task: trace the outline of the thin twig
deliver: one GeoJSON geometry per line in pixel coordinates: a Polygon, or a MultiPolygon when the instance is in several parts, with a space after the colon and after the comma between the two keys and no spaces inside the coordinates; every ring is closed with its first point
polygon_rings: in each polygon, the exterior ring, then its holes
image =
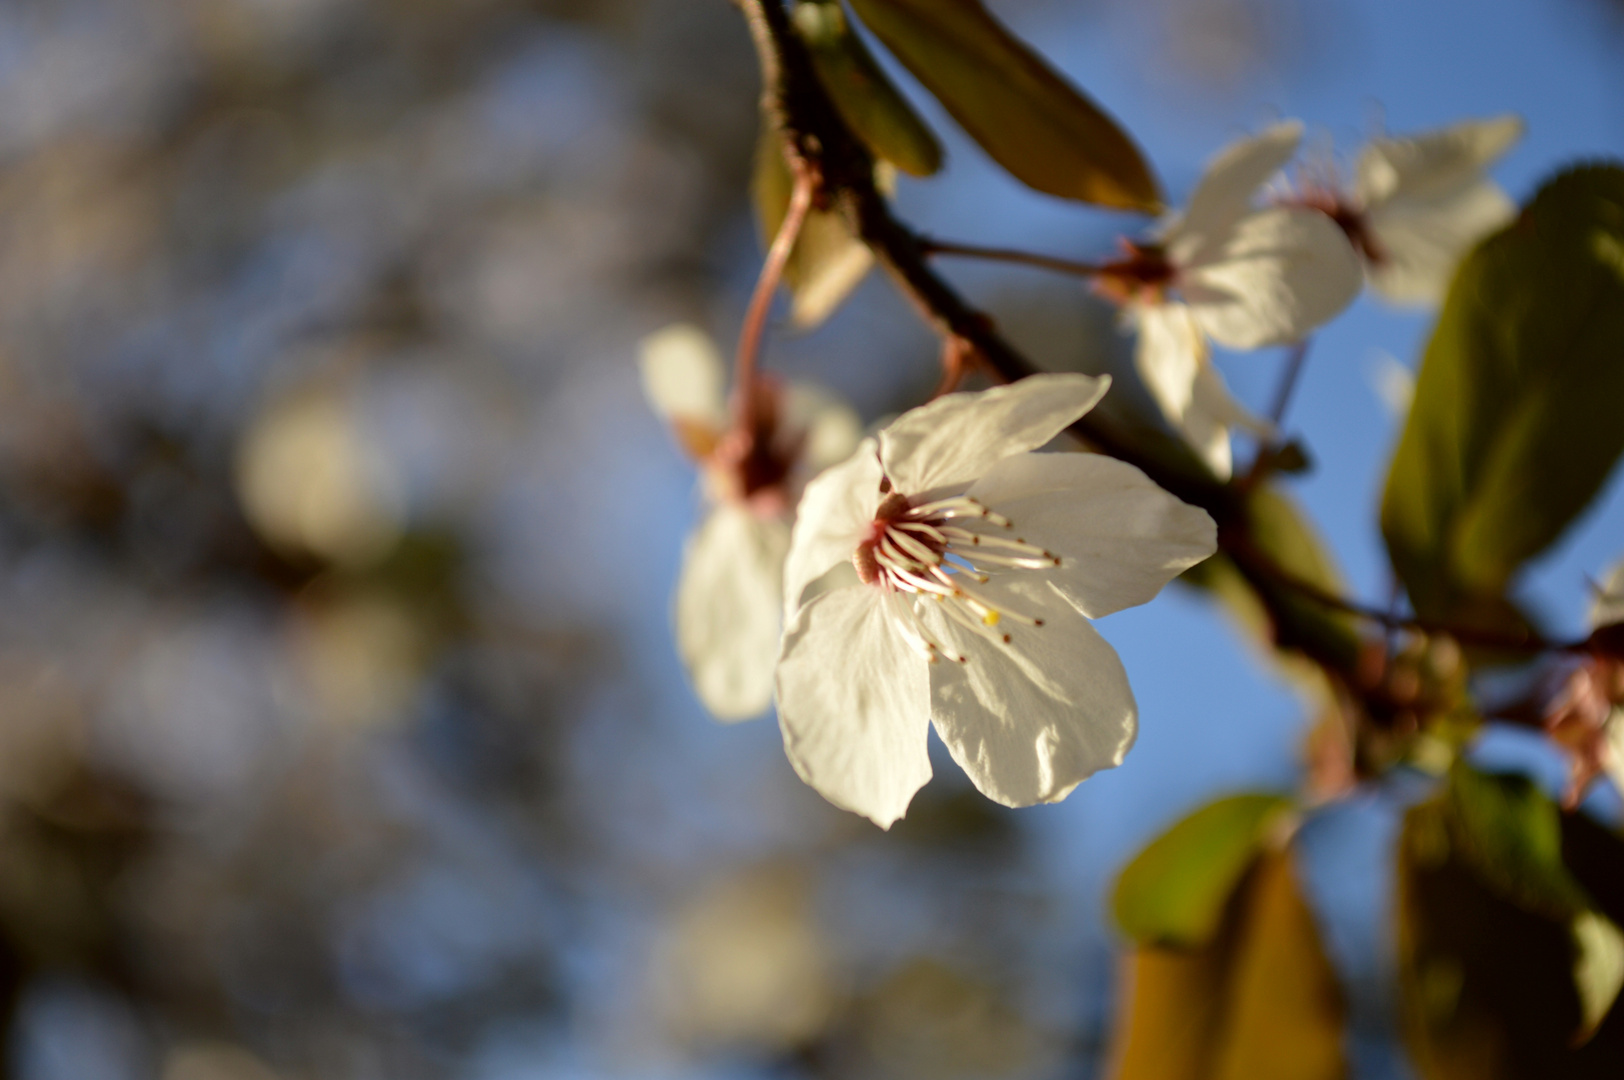
{"type": "Polygon", "coordinates": [[[1273,432],[1268,441],[1260,441],[1250,467],[1240,482],[1245,487],[1250,488],[1266,476],[1277,464],[1279,451],[1284,444],[1281,429],[1284,418],[1303,370],[1311,339],[1305,338],[1291,346],[1284,369],[1269,411],[1269,419],[1273,432]]]}
{"type": "Polygon", "coordinates": [[[1277,428],[1281,426],[1302,372],[1311,342],[1311,338],[1304,338],[1293,345],[1287,359],[1287,363],[1270,410],[1269,417],[1273,425],[1277,428]]]}
{"type": "Polygon", "coordinates": [[[816,175],[805,162],[795,162],[794,182],[788,207],[764,261],[740,333],[735,360],[733,392],[736,412],[735,421],[741,431],[755,431],[755,412],[759,396],[755,386],[759,353],[766,320],[792,250],[812,207],[816,186],[816,175]]]}
{"type": "Polygon", "coordinates": [[[1100,265],[1064,259],[1015,249],[989,247],[940,241],[925,237],[918,241],[923,254],[962,257],[1024,265],[1080,277],[1095,277],[1100,271],[1100,265]]]}
{"type": "Polygon", "coordinates": [[[1513,634],[1455,625],[1445,621],[1398,615],[1393,611],[1365,604],[1343,597],[1297,575],[1280,565],[1248,540],[1231,541],[1230,553],[1235,558],[1265,572],[1270,580],[1315,603],[1362,618],[1392,631],[1408,631],[1434,636],[1447,635],[1462,644],[1532,655],[1550,651],[1572,652],[1581,650],[1586,642],[1550,642],[1531,632],[1513,634]]]}

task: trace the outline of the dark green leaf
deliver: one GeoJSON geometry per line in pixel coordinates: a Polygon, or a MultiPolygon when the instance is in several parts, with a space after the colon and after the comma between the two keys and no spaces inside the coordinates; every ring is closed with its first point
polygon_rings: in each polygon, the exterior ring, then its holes
{"type": "Polygon", "coordinates": [[[1490,774],[1458,762],[1451,770],[1446,789],[1446,818],[1452,839],[1462,857],[1472,864],[1484,882],[1521,907],[1562,921],[1591,908],[1593,903],[1563,862],[1561,813],[1556,804],[1527,777],[1513,774],[1490,774]]]}
{"type": "Polygon", "coordinates": [[[940,170],[943,154],[937,138],[886,76],[858,35],[853,31],[838,0],[800,0],[794,11],[794,26],[807,45],[818,76],[845,122],[873,153],[913,176],[928,176],[940,170]]]}
{"type": "Polygon", "coordinates": [[[1624,449],[1620,404],[1624,399],[1624,168],[1596,165],[1568,172],[1547,183],[1517,221],[1479,246],[1460,266],[1423,359],[1412,408],[1389,474],[1381,521],[1393,565],[1421,616],[1491,622],[1513,620],[1501,597],[1523,562],[1546,549],[1591,502],[1624,449]]]}
{"type": "Polygon", "coordinates": [[[1159,187],[1135,144],[1112,120],[995,19],[978,0],[851,0],[855,12],[896,57],[920,80],[991,157],[1022,182],[1042,192],[1109,207],[1154,212],[1162,205],[1159,187]]]}
{"type": "Polygon", "coordinates": [[[1117,882],[1112,904],[1116,920],[1123,932],[1142,944],[1192,947],[1207,943],[1218,929],[1227,901],[1245,871],[1261,849],[1270,829],[1291,811],[1292,801],[1282,796],[1270,794],[1242,794],[1224,798],[1195,811],[1152,842],[1124,868],[1117,882]]]}
{"type": "Polygon", "coordinates": [[[1409,811],[1400,844],[1398,920],[1402,987],[1407,1029],[1422,1072],[1429,1080],[1615,1076],[1624,1044],[1624,1023],[1611,1007],[1624,977],[1624,939],[1562,864],[1581,848],[1586,859],[1597,856],[1596,836],[1582,831],[1574,841],[1553,803],[1525,778],[1487,774],[1457,764],[1439,796],[1409,811]]]}
{"type": "MultiPolygon", "coordinates": [[[[1482,853],[1462,843],[1455,796],[1447,792],[1407,813],[1400,843],[1397,918],[1402,999],[1406,1032],[1420,1072],[1427,1080],[1540,1080],[1552,1077],[1583,1080],[1617,1077],[1624,1046],[1624,1024],[1617,1009],[1605,1018],[1589,1042],[1577,1048],[1597,1010],[1597,990],[1584,988],[1586,962],[1597,956],[1585,943],[1584,916],[1563,917],[1523,907],[1499,881],[1486,880],[1482,853]]],[[[1479,815],[1480,821],[1507,816],[1493,813],[1479,815]]]]}
{"type": "Polygon", "coordinates": [[[1624,838],[1584,813],[1563,813],[1560,824],[1562,856],[1565,864],[1595,903],[1596,907],[1616,923],[1624,926],[1624,838]]]}

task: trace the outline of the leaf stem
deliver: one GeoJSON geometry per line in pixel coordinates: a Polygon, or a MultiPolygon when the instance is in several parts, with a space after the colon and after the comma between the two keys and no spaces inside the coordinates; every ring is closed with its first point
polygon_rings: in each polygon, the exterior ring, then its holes
{"type": "Polygon", "coordinates": [[[1269,413],[1269,418],[1276,428],[1280,427],[1299,381],[1311,343],[1312,338],[1304,338],[1293,345],[1288,356],[1286,366],[1269,413]]]}
{"type": "Polygon", "coordinates": [[[1016,249],[1000,248],[941,241],[922,236],[918,242],[921,254],[974,258],[1029,266],[1074,276],[1094,277],[1102,268],[1097,264],[1064,259],[1016,249]]]}

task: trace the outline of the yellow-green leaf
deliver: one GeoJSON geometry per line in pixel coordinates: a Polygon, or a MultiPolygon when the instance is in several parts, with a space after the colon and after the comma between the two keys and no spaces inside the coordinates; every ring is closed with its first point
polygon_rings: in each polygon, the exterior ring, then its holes
{"type": "Polygon", "coordinates": [[[1479,245],[1458,269],[1417,376],[1414,401],[1388,476],[1381,521],[1391,560],[1417,612],[1426,617],[1513,627],[1518,620],[1503,598],[1511,578],[1525,562],[1548,548],[1595,497],[1624,449],[1620,404],[1624,399],[1624,168],[1611,164],[1570,170],[1545,185],[1517,221],[1479,245]]]}
{"type": "Polygon", "coordinates": [[[850,0],[858,16],[992,158],[1024,184],[1048,194],[1114,208],[1150,212],[1161,209],[1161,191],[1144,158],[1129,136],[1106,114],[993,17],[979,0],[850,0]]]}
{"type": "Polygon", "coordinates": [[[1198,949],[1139,948],[1129,957],[1127,990],[1115,1040],[1116,1080],[1340,1080],[1347,1075],[1344,1047],[1346,1010],[1341,989],[1321,944],[1315,920],[1302,895],[1289,851],[1261,853],[1244,870],[1243,881],[1226,905],[1222,926],[1213,939],[1198,949]]]}
{"type": "Polygon", "coordinates": [[[1585,912],[1575,917],[1571,925],[1577,952],[1574,967],[1574,978],[1580,1001],[1582,1021],[1578,1039],[1588,1039],[1607,1016],[1624,985],[1624,937],[1617,926],[1604,916],[1591,912],[1585,912]]]}
{"type": "Polygon", "coordinates": [[[1226,904],[1238,881],[1257,855],[1269,833],[1291,810],[1291,800],[1276,794],[1248,793],[1226,797],[1196,810],[1146,846],[1121,872],[1113,896],[1113,910],[1118,926],[1129,936],[1142,944],[1192,947],[1206,944],[1218,930],[1226,904]]]}
{"type": "Polygon", "coordinates": [[[807,45],[817,75],[843,120],[874,154],[912,175],[923,177],[939,171],[944,153],[934,134],[887,77],[850,24],[838,0],[801,0],[794,9],[793,20],[798,34],[807,45]]]}
{"type": "MultiPolygon", "coordinates": [[[[792,296],[791,320],[796,327],[809,328],[822,323],[866,276],[874,261],[869,248],[853,236],[837,213],[815,209],[810,212],[785,267],[783,279],[792,296]]],[[[752,197],[763,246],[769,246],[787,212],[793,181],[778,134],[765,124],[757,148],[752,197]]],[[[890,187],[886,166],[876,167],[876,182],[884,189],[890,187]]]]}

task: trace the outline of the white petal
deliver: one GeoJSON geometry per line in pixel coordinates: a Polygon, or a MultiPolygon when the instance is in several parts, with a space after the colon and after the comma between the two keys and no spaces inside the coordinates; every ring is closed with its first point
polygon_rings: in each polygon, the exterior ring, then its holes
{"type": "Polygon", "coordinates": [[[1033,375],[1012,384],[985,391],[949,394],[904,414],[880,432],[880,454],[884,470],[900,492],[914,497],[946,486],[968,484],[1001,459],[1042,446],[1091,409],[1108,390],[1110,377],[1066,373],[1033,375]]]}
{"type": "Polygon", "coordinates": [[[742,506],[723,504],[715,507],[688,542],[676,595],[675,616],[678,648],[700,699],[717,719],[732,721],[757,717],[770,706],[781,623],[782,571],[790,537],[790,524],[780,519],[761,519],[742,506]]]}
{"type": "Polygon", "coordinates": [[[1127,309],[1138,328],[1135,356],[1136,370],[1169,421],[1175,425],[1190,407],[1196,373],[1207,360],[1209,349],[1204,335],[1194,320],[1187,306],[1176,301],[1152,305],[1136,305],[1127,309]]]}
{"type": "Polygon", "coordinates": [[[1620,795],[1624,797],[1624,707],[1614,706],[1604,728],[1605,744],[1603,756],[1604,769],[1620,795]]]}
{"type": "Polygon", "coordinates": [[[905,617],[903,596],[860,585],[824,593],[801,608],[786,633],[777,675],[778,714],[789,759],[800,777],[836,806],[865,815],[885,829],[904,814],[913,795],[932,776],[926,747],[930,699],[926,657],[905,638],[896,621],[905,617]]]}
{"type": "Polygon", "coordinates": [[[1407,138],[1374,140],[1365,148],[1357,162],[1354,198],[1367,211],[1390,199],[1432,199],[1476,182],[1485,168],[1509,149],[1523,135],[1523,121],[1512,114],[1494,118],[1470,121],[1407,138]]]}
{"type": "Polygon", "coordinates": [[[809,484],[798,505],[797,515],[784,571],[784,610],[792,615],[802,601],[806,588],[836,566],[848,563],[872,522],[881,498],[879,490],[881,471],[875,441],[866,438],[848,460],[823,472],[809,484]]]}
{"type": "Polygon", "coordinates": [[[1513,220],[1517,209],[1508,196],[1492,181],[1482,180],[1428,200],[1397,197],[1368,211],[1367,226],[1382,261],[1367,265],[1367,274],[1373,288],[1389,301],[1400,304],[1433,305],[1442,301],[1460,258],[1482,238],[1513,220]]]}
{"type": "Polygon", "coordinates": [[[1183,265],[1203,249],[1221,243],[1238,221],[1250,211],[1257,191],[1292,158],[1301,140],[1304,125],[1297,121],[1284,121],[1271,126],[1258,135],[1231,144],[1210,161],[1202,178],[1191,196],[1188,208],[1181,219],[1172,225],[1166,236],[1170,256],[1176,264],[1183,265]]]}
{"type": "Polygon", "coordinates": [[[1356,297],[1363,283],[1362,267],[1346,236],[1328,217],[1318,211],[1281,207],[1254,213],[1241,221],[1219,250],[1211,252],[1211,261],[1184,269],[1177,283],[1199,326],[1218,343],[1230,348],[1245,350],[1300,340],[1315,328],[1337,315],[1356,297]]]}
{"type": "Polygon", "coordinates": [[[1032,573],[1047,577],[1082,614],[1095,619],[1151,600],[1168,581],[1216,550],[1216,527],[1207,513],[1170,495],[1132,465],[1093,453],[1029,453],[1006,459],[970,488],[970,494],[1012,521],[1011,534],[1051,551],[1063,560],[1054,570],[1016,572],[1002,576],[1004,580],[1032,573]]]}
{"type": "Polygon", "coordinates": [[[853,454],[863,436],[862,423],[854,410],[834,395],[819,387],[801,383],[791,383],[784,396],[784,414],[782,426],[788,434],[800,440],[799,457],[814,474],[845,460],[853,454]]]}
{"type": "Polygon", "coordinates": [[[1267,432],[1270,426],[1254,417],[1229,395],[1220,375],[1212,368],[1206,339],[1186,305],[1172,302],[1138,308],[1135,313],[1140,329],[1135,355],[1136,368],[1170,424],[1178,431],[1220,480],[1227,480],[1232,472],[1232,451],[1228,428],[1232,423],[1267,432]]]}
{"type": "Polygon", "coordinates": [[[951,754],[984,795],[1008,806],[1023,806],[1062,799],[1080,782],[1099,770],[1120,764],[1137,734],[1137,709],[1118,655],[1060,594],[1040,579],[1022,591],[1028,613],[1045,621],[1041,628],[1004,623],[1013,641],[1005,646],[960,627],[931,603],[921,604],[924,624],[969,658],[963,665],[942,660],[929,666],[932,719],[951,754]]]}
{"type": "Polygon", "coordinates": [[[1600,592],[1594,597],[1589,615],[1589,624],[1591,628],[1618,622],[1624,622],[1624,560],[1620,560],[1600,583],[1600,592]]]}
{"type": "Polygon", "coordinates": [[[726,366],[713,341],[705,332],[690,324],[677,323],[644,337],[639,345],[639,363],[645,395],[656,414],[669,422],[680,421],[699,424],[720,431],[727,423],[725,396],[726,366]]]}

